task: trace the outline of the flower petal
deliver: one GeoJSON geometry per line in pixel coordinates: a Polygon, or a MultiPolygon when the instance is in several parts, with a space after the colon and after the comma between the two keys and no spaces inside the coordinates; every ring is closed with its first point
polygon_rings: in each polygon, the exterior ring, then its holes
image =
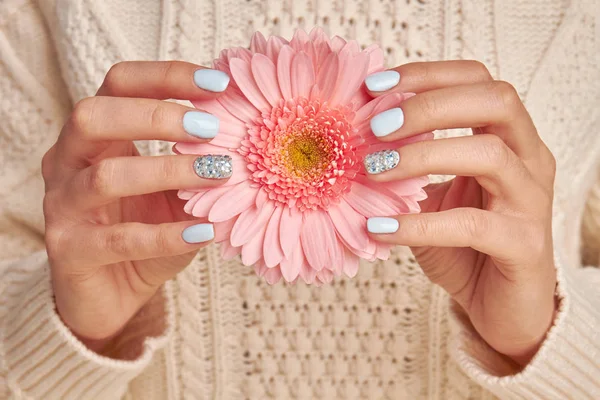
{"type": "Polygon", "coordinates": [[[254,206],[250,207],[240,214],[232,230],[230,241],[232,245],[237,247],[244,245],[249,242],[252,238],[261,228],[267,224],[275,208],[274,203],[270,202],[260,209],[254,206]]]}
{"type": "Polygon", "coordinates": [[[369,55],[369,63],[367,71],[367,75],[384,70],[385,59],[383,51],[381,47],[376,44],[372,44],[363,51],[369,55]]]}
{"type": "Polygon", "coordinates": [[[290,46],[296,50],[297,51],[299,51],[304,50],[306,45],[310,43],[310,39],[307,33],[302,29],[296,29],[293,36],[291,41],[290,42],[290,46]]]}
{"type": "Polygon", "coordinates": [[[266,55],[270,58],[273,63],[277,63],[278,56],[280,51],[283,46],[289,44],[284,38],[277,36],[270,36],[267,42],[267,48],[266,55]]]}
{"type": "Polygon", "coordinates": [[[231,114],[242,121],[248,123],[256,119],[260,114],[258,110],[241,94],[232,89],[230,89],[216,100],[231,114]]]}
{"type": "Polygon", "coordinates": [[[366,218],[355,210],[342,198],[338,204],[329,208],[328,212],[337,232],[349,246],[355,249],[363,250],[368,246],[369,238],[366,232],[366,218]]]}
{"type": "Polygon", "coordinates": [[[250,63],[249,63],[237,58],[235,58],[230,61],[230,67],[232,75],[240,89],[249,101],[260,111],[267,110],[271,108],[269,104],[258,87],[251,70],[250,63]]]}
{"type": "Polygon", "coordinates": [[[312,62],[309,56],[304,52],[299,52],[293,57],[291,68],[291,83],[292,95],[294,98],[301,97],[309,98],[310,90],[315,82],[315,74],[312,62]]]}
{"type": "Polygon", "coordinates": [[[282,250],[286,258],[291,258],[293,250],[299,242],[300,233],[302,224],[302,214],[299,212],[295,212],[286,207],[282,215],[280,223],[280,234],[279,238],[282,250]]]}
{"type": "Polygon", "coordinates": [[[230,238],[229,237],[233,227],[236,222],[237,218],[233,218],[226,221],[217,223],[214,224],[215,237],[214,240],[217,244],[218,243],[222,242],[230,238]]]}
{"type": "Polygon", "coordinates": [[[275,65],[268,57],[262,54],[254,54],[251,65],[252,73],[256,82],[262,93],[267,100],[272,106],[276,106],[282,97],[277,80],[277,73],[275,65]]]}
{"type": "Polygon", "coordinates": [[[280,265],[280,269],[284,279],[288,282],[293,282],[298,276],[300,272],[302,266],[305,261],[301,245],[298,241],[292,252],[291,257],[285,258],[281,261],[280,265]]]}
{"type": "Polygon", "coordinates": [[[333,51],[338,52],[346,45],[346,40],[342,38],[339,36],[334,36],[331,40],[331,47],[333,51]]]}
{"type": "Polygon", "coordinates": [[[242,263],[247,266],[252,265],[260,260],[261,260],[263,254],[262,251],[264,238],[267,226],[263,225],[256,235],[247,243],[242,247],[242,263]]]}
{"type": "Polygon", "coordinates": [[[338,83],[329,102],[333,105],[342,104],[346,104],[362,86],[367,73],[369,58],[365,53],[360,53],[348,60],[344,60],[340,58],[340,69],[337,81],[338,83]]]}
{"type": "Polygon", "coordinates": [[[291,70],[292,60],[296,52],[288,44],[282,47],[278,57],[277,64],[277,74],[279,85],[282,95],[284,99],[292,99],[291,78],[291,70]]]}
{"type": "Polygon", "coordinates": [[[330,43],[329,37],[321,27],[314,27],[309,33],[309,38],[311,42],[318,44],[320,44],[324,42],[328,44],[330,43]]]}
{"type": "Polygon", "coordinates": [[[276,267],[277,268],[272,268],[265,272],[264,277],[267,283],[271,285],[273,285],[277,283],[281,280],[282,276],[282,271],[281,273],[280,268],[276,267]]]}
{"type": "Polygon", "coordinates": [[[221,249],[221,256],[224,260],[228,260],[232,259],[238,255],[239,255],[242,249],[239,247],[235,247],[231,246],[228,242],[225,241],[220,243],[221,249]]]}
{"type": "Polygon", "coordinates": [[[204,196],[200,197],[192,209],[192,215],[196,217],[207,217],[210,210],[221,196],[230,191],[234,187],[230,186],[220,186],[222,187],[217,187],[206,192],[204,196]]]}
{"type": "Polygon", "coordinates": [[[250,50],[254,53],[261,53],[266,54],[267,42],[265,38],[261,32],[257,31],[253,34],[253,35],[251,39],[250,46],[250,50]]]}
{"type": "Polygon", "coordinates": [[[344,262],[343,271],[347,276],[351,278],[355,277],[358,271],[359,267],[359,257],[352,253],[347,250],[344,255],[344,262]]]}
{"type": "Polygon", "coordinates": [[[317,79],[317,84],[320,90],[321,101],[329,101],[330,98],[335,88],[337,80],[339,67],[339,56],[335,53],[331,53],[325,60],[319,72],[317,79]]]}
{"type": "Polygon", "coordinates": [[[279,239],[280,233],[280,223],[283,211],[285,211],[283,205],[275,209],[268,222],[263,248],[264,260],[267,267],[272,268],[279,264],[285,256],[281,248],[279,239]]]}
{"type": "Polygon", "coordinates": [[[328,266],[328,268],[336,262],[338,256],[337,253],[339,249],[336,242],[335,230],[331,220],[325,212],[321,211],[309,211],[303,213],[303,224],[300,238],[306,259],[312,268],[318,271],[328,266]]]}
{"type": "Polygon", "coordinates": [[[391,198],[380,193],[377,188],[367,184],[364,185],[355,181],[352,185],[350,192],[346,194],[344,198],[349,205],[360,214],[368,218],[379,216],[393,216],[400,213],[400,209],[397,205],[397,198],[391,198]]]}
{"type": "Polygon", "coordinates": [[[372,116],[386,110],[397,106],[404,100],[404,96],[399,93],[391,93],[375,98],[360,108],[355,114],[352,123],[356,125],[358,124],[365,123],[368,128],[369,122],[372,116]]]}
{"type": "Polygon", "coordinates": [[[209,221],[214,222],[221,222],[234,217],[250,207],[254,202],[258,191],[254,188],[251,187],[248,181],[244,181],[233,187],[221,197],[218,200],[211,208],[209,214],[209,221]]]}

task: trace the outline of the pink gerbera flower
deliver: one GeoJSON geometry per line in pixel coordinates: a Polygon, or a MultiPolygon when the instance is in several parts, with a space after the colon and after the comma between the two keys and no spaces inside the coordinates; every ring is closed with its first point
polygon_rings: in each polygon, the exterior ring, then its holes
{"type": "Polygon", "coordinates": [[[256,273],[272,284],[283,278],[288,282],[294,282],[299,278],[308,284],[323,284],[342,274],[352,277],[356,275],[360,257],[368,260],[385,259],[389,256],[389,246],[371,241],[366,232],[366,219],[373,216],[389,216],[419,211],[418,201],[427,197],[422,189],[428,182],[426,177],[388,183],[374,183],[368,180],[362,161],[367,154],[423,139],[423,136],[390,143],[379,143],[370,130],[369,119],[376,114],[398,105],[406,96],[394,94],[372,99],[364,92],[363,83],[366,75],[383,70],[383,52],[375,44],[361,51],[357,42],[335,37],[331,39],[319,28],[308,34],[298,29],[290,42],[276,35],[267,40],[258,32],[252,37],[250,49],[238,48],[223,50],[213,67],[229,74],[232,80],[226,93],[217,100],[193,102],[195,106],[220,117],[220,132],[209,144],[177,143],[174,150],[179,153],[205,155],[230,155],[233,162],[233,175],[223,187],[180,192],[179,197],[188,200],[184,211],[198,217],[205,217],[215,225],[216,242],[221,242],[223,257],[228,258],[241,254],[242,263],[254,266],[256,273]]]}

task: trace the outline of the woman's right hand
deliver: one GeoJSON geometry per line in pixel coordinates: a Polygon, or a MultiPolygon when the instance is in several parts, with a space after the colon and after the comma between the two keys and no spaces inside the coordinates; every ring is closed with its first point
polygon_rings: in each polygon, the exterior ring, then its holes
{"type": "Polygon", "coordinates": [[[42,159],[42,171],[46,187],[44,210],[46,226],[46,243],[57,310],[66,325],[92,350],[100,351],[109,340],[120,332],[129,320],[154,294],[161,285],[188,265],[196,251],[214,239],[213,225],[191,219],[183,210],[184,202],[177,198],[176,189],[209,187],[226,183],[227,179],[206,179],[199,176],[193,167],[196,157],[187,155],[152,157],[141,157],[132,141],[153,139],[182,142],[207,142],[217,134],[220,122],[215,116],[161,99],[210,99],[225,91],[230,78],[224,73],[181,62],[123,62],[112,67],[95,97],[86,98],[76,104],[57,141],[42,159]]]}

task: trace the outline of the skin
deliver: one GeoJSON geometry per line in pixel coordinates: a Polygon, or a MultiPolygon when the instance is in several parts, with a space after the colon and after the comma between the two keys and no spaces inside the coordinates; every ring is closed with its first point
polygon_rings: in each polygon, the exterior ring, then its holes
{"type": "MultiPolygon", "coordinates": [[[[458,174],[453,181],[427,187],[429,198],[422,203],[424,214],[396,216],[401,226],[396,234],[372,235],[376,240],[410,246],[428,277],[449,292],[468,315],[475,328],[492,347],[524,365],[536,351],[553,320],[556,277],[552,256],[551,213],[555,160],[540,139],[515,90],[507,83],[494,81],[481,63],[463,61],[408,64],[397,68],[403,79],[393,90],[418,93],[401,104],[406,122],[402,128],[381,140],[388,141],[436,129],[462,127],[474,128],[476,136],[416,143],[397,149],[402,157],[398,168],[370,178],[381,181],[433,174],[458,174]]],[[[123,62],[112,67],[96,96],[77,103],[58,139],[42,160],[42,170],[46,186],[44,209],[46,224],[46,239],[57,311],[65,323],[90,349],[101,352],[163,284],[188,265],[197,250],[207,244],[187,244],[181,237],[182,230],[199,222],[183,212],[183,202],[177,198],[175,189],[215,186],[224,182],[199,178],[192,170],[194,156],[140,157],[132,140],[202,141],[184,132],[181,119],[189,108],[160,100],[212,98],[219,95],[199,89],[193,82],[193,74],[200,66],[181,62],[123,62]]]]}
{"type": "Polygon", "coordinates": [[[491,347],[522,365],[526,364],[538,349],[552,323],[556,308],[555,299],[556,274],[554,265],[551,223],[555,160],[540,138],[532,121],[514,88],[506,82],[494,81],[483,64],[472,60],[405,64],[395,69],[401,76],[400,84],[386,92],[371,93],[374,97],[393,91],[417,93],[400,105],[405,115],[405,123],[401,128],[380,140],[389,141],[439,129],[472,128],[474,136],[424,141],[399,148],[400,160],[397,168],[369,178],[380,182],[432,174],[457,175],[451,181],[426,187],[429,198],[421,203],[423,214],[395,216],[400,226],[396,234],[370,234],[378,241],[410,246],[425,274],[435,283],[442,287],[464,309],[475,329],[491,347]]]}

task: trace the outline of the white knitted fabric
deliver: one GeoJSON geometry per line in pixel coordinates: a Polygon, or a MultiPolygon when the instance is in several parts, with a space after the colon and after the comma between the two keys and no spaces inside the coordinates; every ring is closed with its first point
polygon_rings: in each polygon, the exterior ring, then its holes
{"type": "MultiPolygon", "coordinates": [[[[594,1],[541,0],[307,0],[3,0],[0,4],[0,296],[0,398],[67,399],[269,399],[459,399],[514,398],[573,399],[600,398],[599,271],[581,267],[581,248],[591,264],[600,262],[600,183],[594,188],[600,159],[599,117],[598,16],[594,1]],[[109,354],[99,355],[89,351],[71,335],[54,311],[48,268],[43,247],[42,186],[39,170],[40,158],[54,141],[73,102],[93,94],[111,65],[123,59],[181,59],[208,65],[221,48],[247,44],[252,31],[290,36],[296,27],[323,26],[329,33],[357,39],[363,46],[377,41],[385,50],[390,67],[407,61],[470,58],[484,61],[494,76],[515,84],[542,135],[558,160],[554,217],[561,310],[539,354],[521,373],[480,339],[461,314],[452,312],[447,294],[427,280],[407,248],[397,248],[388,262],[362,263],[358,276],[323,287],[268,285],[237,260],[222,262],[214,246],[201,251],[195,261],[148,304],[129,324],[109,354]]],[[[143,154],[168,154],[170,144],[157,141],[138,144],[143,154]]],[[[465,132],[439,132],[441,137],[465,132]]]]}

